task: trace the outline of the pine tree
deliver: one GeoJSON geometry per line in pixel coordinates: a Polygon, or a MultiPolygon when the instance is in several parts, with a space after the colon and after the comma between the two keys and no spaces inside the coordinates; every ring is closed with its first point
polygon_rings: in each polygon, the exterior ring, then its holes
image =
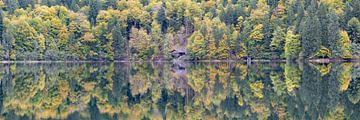
{"type": "Polygon", "coordinates": [[[304,55],[305,58],[309,58],[314,56],[320,49],[321,43],[321,33],[319,32],[321,29],[319,20],[316,14],[316,4],[314,0],[308,9],[308,11],[309,15],[303,20],[300,26],[300,31],[302,44],[304,51],[303,55],[304,55]]]}
{"type": "Polygon", "coordinates": [[[14,11],[18,8],[18,4],[19,5],[17,0],[4,0],[5,6],[6,4],[6,9],[8,10],[10,14],[14,13],[14,11]]]}
{"type": "Polygon", "coordinates": [[[167,30],[168,25],[168,21],[166,17],[165,7],[164,9],[164,7],[160,7],[162,8],[158,11],[157,16],[157,20],[160,25],[161,25],[161,29],[162,33],[165,33],[167,30]]]}
{"type": "Polygon", "coordinates": [[[4,25],[3,21],[4,19],[3,11],[1,9],[0,11],[0,42],[1,40],[0,44],[3,45],[4,41],[3,39],[4,25]]]}
{"type": "Polygon", "coordinates": [[[326,44],[329,44],[327,43],[328,33],[328,26],[329,22],[328,15],[327,7],[323,4],[320,4],[319,11],[318,9],[317,15],[319,19],[320,23],[320,28],[321,28],[319,32],[320,32],[322,44],[323,45],[327,47],[330,47],[326,44]]]}
{"type": "Polygon", "coordinates": [[[250,38],[248,45],[249,43],[248,52],[249,56],[255,58],[259,58],[263,57],[261,56],[264,51],[264,42],[263,40],[264,36],[262,30],[263,32],[263,26],[264,25],[260,24],[256,26],[255,26],[252,32],[249,37],[250,37],[249,40],[250,38]]]}
{"type": "Polygon", "coordinates": [[[327,25],[327,32],[329,33],[327,37],[324,41],[325,41],[324,46],[328,47],[331,50],[333,57],[338,57],[340,55],[340,51],[341,52],[337,43],[339,43],[340,37],[340,25],[338,21],[339,18],[338,17],[334,11],[330,12],[328,15],[329,20],[328,18],[329,23],[327,25]]]}
{"type": "Polygon", "coordinates": [[[352,17],[355,17],[359,19],[360,17],[360,0],[353,0],[352,3],[353,10],[352,11],[352,17]]]}
{"type": "Polygon", "coordinates": [[[117,9],[117,0],[106,0],[106,4],[105,2],[106,8],[110,8],[110,7],[114,9],[117,9]]]}
{"type": "Polygon", "coordinates": [[[351,40],[354,43],[360,43],[360,23],[358,19],[354,17],[355,18],[353,18],[348,22],[347,26],[347,30],[351,40]]]}
{"type": "Polygon", "coordinates": [[[8,25],[3,35],[3,43],[2,43],[4,50],[5,54],[5,58],[3,59],[8,60],[15,60],[16,58],[16,54],[15,50],[11,49],[14,47],[15,47],[15,38],[13,34],[14,32],[14,26],[12,25],[9,26],[8,25]]]}
{"type": "Polygon", "coordinates": [[[4,27],[3,18],[4,20],[3,12],[4,11],[0,10],[0,43],[1,47],[0,52],[1,53],[3,54],[0,54],[1,56],[1,58],[0,59],[3,60],[5,56],[4,55],[5,48],[4,47],[5,43],[3,37],[4,27]]]}
{"type": "Polygon", "coordinates": [[[98,14],[100,9],[100,1],[98,0],[91,0],[90,3],[90,9],[88,15],[88,19],[91,25],[94,26],[95,26],[97,21],[96,20],[98,14]]]}
{"type": "Polygon", "coordinates": [[[344,12],[343,19],[341,19],[342,21],[341,22],[342,24],[341,25],[342,27],[346,27],[348,22],[352,17],[352,9],[353,9],[349,2],[346,2],[344,9],[344,12]]]}
{"type": "Polygon", "coordinates": [[[301,52],[301,45],[300,36],[295,34],[294,33],[292,30],[289,30],[286,35],[285,44],[284,48],[285,56],[286,58],[291,60],[295,58],[299,57],[299,53],[301,52]]]}
{"type": "Polygon", "coordinates": [[[114,27],[112,31],[113,46],[114,54],[114,59],[116,60],[120,60],[124,59],[126,54],[125,55],[126,47],[126,42],[122,35],[121,28],[120,29],[120,24],[117,22],[114,27]]]}
{"type": "Polygon", "coordinates": [[[279,26],[275,29],[275,30],[273,34],[273,38],[270,40],[272,40],[270,44],[270,48],[273,53],[275,53],[275,54],[274,58],[276,56],[277,58],[281,57],[283,53],[286,34],[285,33],[285,29],[279,26]]]}

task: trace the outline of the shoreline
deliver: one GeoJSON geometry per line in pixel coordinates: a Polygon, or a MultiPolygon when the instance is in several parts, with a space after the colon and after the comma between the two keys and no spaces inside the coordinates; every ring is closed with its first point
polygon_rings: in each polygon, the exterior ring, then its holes
{"type": "MultiPolygon", "coordinates": [[[[136,61],[123,60],[109,61],[43,61],[39,60],[41,61],[0,61],[0,63],[6,64],[7,63],[112,63],[110,62],[117,63],[146,63],[144,62],[153,63],[172,63],[176,62],[195,63],[212,63],[231,62],[240,62],[247,63],[247,60],[196,60],[192,61],[184,60],[177,61],[169,60],[154,60],[136,61]]],[[[344,62],[360,62],[360,60],[358,59],[345,60],[341,59],[310,59],[306,60],[293,60],[296,61],[304,62],[317,63],[325,63],[344,62]]],[[[285,62],[288,60],[280,59],[274,60],[258,59],[254,59],[249,62],[272,62],[270,63],[277,62],[285,62]]]]}

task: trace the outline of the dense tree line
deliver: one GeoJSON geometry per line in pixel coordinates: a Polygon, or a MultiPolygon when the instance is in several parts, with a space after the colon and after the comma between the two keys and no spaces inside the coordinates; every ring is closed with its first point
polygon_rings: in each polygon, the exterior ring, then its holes
{"type": "Polygon", "coordinates": [[[319,58],[356,59],[360,58],[360,12],[360,0],[222,0],[193,0],[166,1],[154,0],[136,0],[132,1],[120,0],[2,0],[0,4],[1,11],[0,18],[1,49],[0,58],[4,60],[163,60],[172,59],[171,53],[178,49],[185,49],[189,60],[228,59],[243,59],[249,57],[257,59],[298,59],[319,58]]]}

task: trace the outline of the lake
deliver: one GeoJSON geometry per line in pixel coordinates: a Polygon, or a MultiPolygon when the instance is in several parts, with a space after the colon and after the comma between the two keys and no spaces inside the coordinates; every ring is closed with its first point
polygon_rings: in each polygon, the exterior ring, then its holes
{"type": "Polygon", "coordinates": [[[253,63],[249,66],[245,63],[220,63],[210,62],[206,63],[183,63],[179,64],[165,63],[22,63],[0,64],[0,77],[2,78],[0,86],[0,107],[1,119],[71,119],[75,120],[90,119],[97,120],[106,119],[127,119],[131,120],[146,119],[204,119],[208,120],[215,119],[337,119],[360,119],[360,63],[330,63],[326,64],[304,63],[253,63]]]}

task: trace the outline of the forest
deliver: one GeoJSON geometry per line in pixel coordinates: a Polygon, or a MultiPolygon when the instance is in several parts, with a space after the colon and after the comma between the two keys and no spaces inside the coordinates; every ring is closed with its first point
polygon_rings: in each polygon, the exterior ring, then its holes
{"type": "Polygon", "coordinates": [[[179,56],[186,60],[241,60],[246,58],[276,60],[317,59],[321,58],[347,60],[360,59],[360,0],[1,0],[0,5],[0,38],[1,42],[0,51],[0,60],[15,61],[135,61],[169,60],[179,58],[173,53],[182,52],[186,57],[179,56]]]}

